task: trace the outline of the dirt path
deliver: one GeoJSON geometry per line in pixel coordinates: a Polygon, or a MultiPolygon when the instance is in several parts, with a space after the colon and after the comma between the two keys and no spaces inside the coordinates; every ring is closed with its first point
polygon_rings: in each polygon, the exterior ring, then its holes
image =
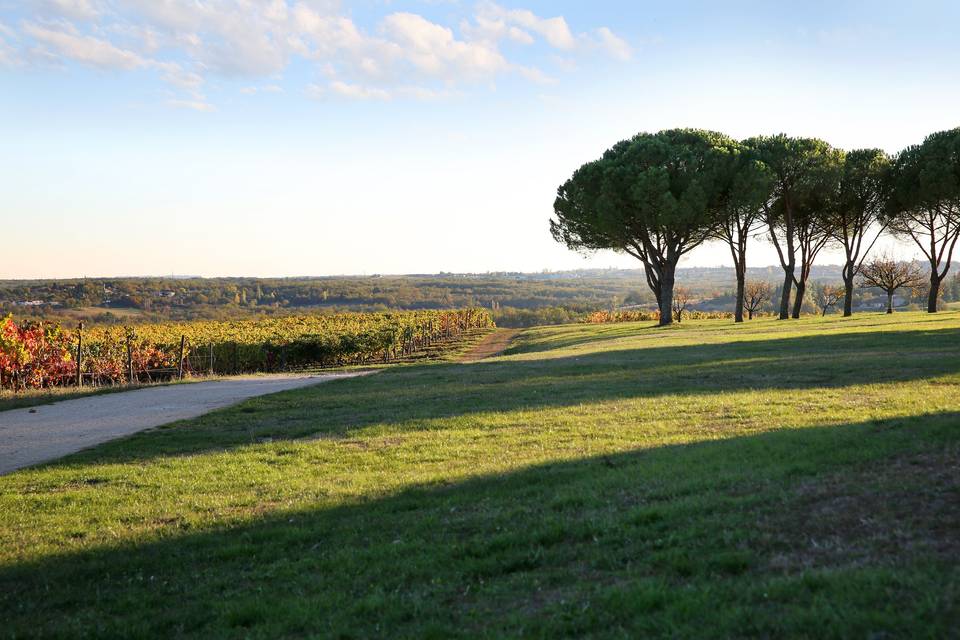
{"type": "Polygon", "coordinates": [[[160,386],[62,401],[49,405],[0,412],[0,475],[16,469],[54,459],[106,441],[179,420],[192,418],[239,402],[248,398],[316,384],[337,378],[361,375],[369,372],[344,373],[306,376],[264,376],[235,378],[187,384],[160,386]]]}
{"type": "Polygon", "coordinates": [[[519,330],[513,329],[496,329],[460,358],[460,362],[472,362],[499,355],[508,348],[510,342],[517,334],[519,330]]]}

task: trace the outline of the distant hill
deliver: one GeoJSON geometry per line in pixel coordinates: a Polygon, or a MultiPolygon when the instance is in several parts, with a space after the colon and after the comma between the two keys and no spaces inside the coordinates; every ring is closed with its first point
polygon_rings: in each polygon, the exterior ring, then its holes
{"type": "MultiPolygon", "coordinates": [[[[293,313],[433,309],[478,306],[492,309],[499,324],[507,326],[568,322],[592,310],[654,305],[642,269],[584,269],[568,271],[464,273],[274,278],[127,277],[0,281],[0,315],[12,313],[20,317],[51,318],[73,323],[80,319],[108,323],[178,319],[217,319],[293,313]]],[[[735,273],[731,267],[681,267],[677,273],[677,283],[690,289],[695,299],[694,307],[706,310],[730,310],[734,301],[735,273]]],[[[747,279],[770,281],[776,288],[784,277],[778,265],[748,269],[747,279]]],[[[840,283],[840,265],[814,266],[811,283],[840,283]]],[[[952,289],[960,289],[952,282],[947,301],[957,298],[952,289]]]]}

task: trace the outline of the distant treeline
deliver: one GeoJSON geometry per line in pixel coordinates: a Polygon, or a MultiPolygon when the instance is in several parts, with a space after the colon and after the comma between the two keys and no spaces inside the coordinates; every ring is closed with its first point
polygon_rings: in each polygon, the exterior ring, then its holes
{"type": "MultiPolygon", "coordinates": [[[[66,322],[83,319],[103,324],[156,321],[284,316],[296,313],[380,312],[390,310],[427,310],[475,307],[490,308],[499,327],[519,327],[580,321],[593,311],[627,307],[656,308],[656,299],[645,286],[643,271],[610,269],[522,274],[455,274],[396,276],[356,276],[309,278],[120,278],[58,280],[0,281],[0,314],[13,313],[16,317],[57,319],[66,322]]],[[[677,280],[695,296],[691,308],[706,311],[731,311],[735,302],[736,277],[733,268],[678,268],[677,280]]],[[[816,265],[811,272],[812,290],[820,283],[839,282],[841,275],[839,266],[816,265]]],[[[748,268],[748,280],[778,282],[780,267],[748,268]]],[[[854,300],[855,307],[880,303],[882,296],[878,291],[857,289],[854,300]]],[[[960,280],[953,278],[945,284],[944,300],[960,300],[960,280]]],[[[807,311],[815,311],[812,293],[807,311]]]]}

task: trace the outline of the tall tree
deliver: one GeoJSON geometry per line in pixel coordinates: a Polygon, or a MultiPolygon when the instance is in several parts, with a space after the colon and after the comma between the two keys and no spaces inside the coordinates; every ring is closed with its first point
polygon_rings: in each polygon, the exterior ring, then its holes
{"type": "Polygon", "coordinates": [[[653,134],[643,133],[615,145],[600,158],[581,167],[559,189],[554,205],[556,219],[550,222],[551,232],[556,240],[575,250],[610,249],[626,253],[642,261],[647,282],[658,302],[661,326],[672,323],[673,292],[676,266],[680,259],[710,237],[716,225],[716,211],[722,197],[724,173],[734,141],[720,133],[690,129],[673,129],[653,134]]]}
{"type": "MultiPolygon", "coordinates": [[[[776,249],[784,274],[779,313],[780,320],[788,318],[790,313],[790,298],[793,285],[797,282],[796,269],[800,239],[798,235],[798,216],[805,215],[801,209],[805,201],[818,198],[831,183],[829,176],[834,172],[841,153],[822,140],[806,138],[792,138],[782,134],[773,136],[757,137],[749,139],[744,142],[769,169],[773,176],[773,187],[770,198],[763,205],[763,216],[771,241],[776,249]]],[[[809,232],[806,236],[812,250],[816,235],[809,232]]],[[[807,259],[811,265],[815,253],[807,259]]],[[[799,298],[802,305],[802,292],[799,298]]]]}
{"type": "Polygon", "coordinates": [[[890,208],[889,227],[896,235],[912,238],[930,264],[928,303],[928,313],[937,312],[940,287],[950,269],[953,253],[960,235],[960,128],[930,134],[922,144],[907,148],[898,155],[894,164],[890,208]]]}
{"type": "Polygon", "coordinates": [[[844,288],[844,299],[843,316],[852,316],[852,306],[854,279],[873,246],[886,227],[882,217],[888,205],[890,180],[891,158],[881,149],[859,149],[846,153],[840,176],[838,193],[835,202],[829,213],[831,234],[834,240],[842,246],[845,255],[842,273],[844,288]]]}
{"type": "Polygon", "coordinates": [[[836,185],[839,179],[840,164],[837,154],[825,161],[824,166],[819,167],[815,175],[815,180],[811,180],[796,208],[794,218],[799,259],[799,270],[794,275],[793,282],[796,288],[796,293],[791,317],[795,319],[800,317],[807,285],[814,262],[831,237],[832,223],[828,212],[835,207],[834,201],[837,192],[836,185]]]}
{"type": "Polygon", "coordinates": [[[732,256],[737,281],[735,311],[735,323],[743,322],[743,314],[745,307],[745,287],[747,244],[749,237],[763,227],[763,208],[770,198],[773,187],[773,176],[769,169],[757,159],[750,149],[739,144],[730,155],[728,166],[729,174],[724,181],[727,186],[717,213],[716,237],[726,243],[732,256]]]}

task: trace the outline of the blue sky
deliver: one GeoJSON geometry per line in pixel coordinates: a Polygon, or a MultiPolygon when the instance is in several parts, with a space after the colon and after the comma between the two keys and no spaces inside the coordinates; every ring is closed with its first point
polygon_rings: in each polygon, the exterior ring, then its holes
{"type": "MultiPolygon", "coordinates": [[[[579,165],[636,131],[686,126],[719,129],[737,137],[778,132],[821,137],[842,148],[881,147],[894,152],[936,130],[960,126],[960,6],[952,2],[502,2],[278,0],[0,0],[0,121],[4,248],[0,278],[138,274],[273,275],[558,269],[587,266],[638,266],[632,259],[607,252],[584,258],[552,242],[547,224],[556,187],[579,165]]],[[[726,264],[725,249],[704,246],[686,264],[726,264]]],[[[770,248],[757,241],[751,264],[774,263],[770,248]]]]}

